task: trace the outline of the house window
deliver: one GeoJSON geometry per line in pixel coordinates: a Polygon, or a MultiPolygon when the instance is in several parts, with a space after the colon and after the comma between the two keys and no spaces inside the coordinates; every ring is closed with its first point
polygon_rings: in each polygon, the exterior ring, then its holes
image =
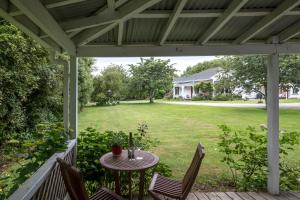
{"type": "Polygon", "coordinates": [[[299,90],[299,88],[295,87],[293,89],[293,94],[298,94],[299,90]]]}
{"type": "Polygon", "coordinates": [[[175,95],[179,95],[179,87],[175,87],[175,95]]]}

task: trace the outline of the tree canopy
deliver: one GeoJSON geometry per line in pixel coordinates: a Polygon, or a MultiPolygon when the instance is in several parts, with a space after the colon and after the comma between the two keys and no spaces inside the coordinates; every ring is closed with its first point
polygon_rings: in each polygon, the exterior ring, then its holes
{"type": "Polygon", "coordinates": [[[164,94],[171,90],[172,86],[172,81],[174,77],[175,70],[172,64],[170,64],[170,60],[165,60],[157,59],[153,58],[145,59],[141,58],[141,62],[134,65],[130,65],[131,81],[134,87],[136,92],[138,92],[146,97],[148,97],[151,103],[153,103],[155,97],[159,92],[164,94]]]}

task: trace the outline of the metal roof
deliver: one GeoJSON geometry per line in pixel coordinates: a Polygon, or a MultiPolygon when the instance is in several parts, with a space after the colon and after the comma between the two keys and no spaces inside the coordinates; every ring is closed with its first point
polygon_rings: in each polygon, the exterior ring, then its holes
{"type": "Polygon", "coordinates": [[[58,50],[62,49],[74,54],[87,50],[91,53],[95,48],[101,51],[108,47],[116,47],[116,52],[125,53],[134,47],[142,49],[146,46],[155,46],[159,49],[169,50],[170,45],[178,55],[178,47],[192,46],[197,47],[202,51],[207,46],[213,45],[217,48],[225,50],[224,54],[234,53],[235,45],[241,45],[258,44],[266,49],[257,52],[268,52],[268,45],[272,39],[273,43],[283,44],[281,50],[285,51],[288,47],[290,51],[298,52],[298,48],[300,44],[300,0],[176,0],[0,0],[0,16],[14,24],[43,45],[58,50]],[[226,47],[220,45],[227,45],[232,49],[226,52],[226,47]],[[289,44],[296,45],[292,48],[289,44]]]}
{"type": "Polygon", "coordinates": [[[174,79],[173,83],[184,83],[196,81],[210,80],[217,74],[221,71],[221,68],[211,68],[189,76],[185,76],[174,79]]]}

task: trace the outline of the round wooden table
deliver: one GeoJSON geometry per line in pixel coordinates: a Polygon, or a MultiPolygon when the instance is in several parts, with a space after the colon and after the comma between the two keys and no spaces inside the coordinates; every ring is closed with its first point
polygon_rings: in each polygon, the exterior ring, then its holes
{"type": "Polygon", "coordinates": [[[129,199],[132,199],[131,184],[131,178],[132,172],[136,171],[140,172],[140,180],[139,195],[138,200],[142,200],[144,196],[144,187],[145,171],[150,168],[158,164],[159,160],[159,158],[155,155],[149,152],[143,151],[135,151],[135,158],[142,157],[143,159],[138,160],[140,159],[129,160],[127,150],[123,150],[121,155],[119,156],[114,156],[111,152],[104,155],[100,158],[100,162],[101,164],[104,168],[112,170],[114,175],[115,181],[115,192],[120,195],[121,195],[120,182],[119,172],[124,171],[128,173],[129,181],[129,199]]]}

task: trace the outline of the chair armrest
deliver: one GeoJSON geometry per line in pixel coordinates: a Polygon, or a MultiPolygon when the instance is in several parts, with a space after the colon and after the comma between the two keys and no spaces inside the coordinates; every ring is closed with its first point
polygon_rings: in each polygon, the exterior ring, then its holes
{"type": "Polygon", "coordinates": [[[158,173],[154,173],[154,175],[152,179],[151,183],[148,190],[151,191],[153,191],[154,187],[155,184],[158,176],[158,173]]]}

